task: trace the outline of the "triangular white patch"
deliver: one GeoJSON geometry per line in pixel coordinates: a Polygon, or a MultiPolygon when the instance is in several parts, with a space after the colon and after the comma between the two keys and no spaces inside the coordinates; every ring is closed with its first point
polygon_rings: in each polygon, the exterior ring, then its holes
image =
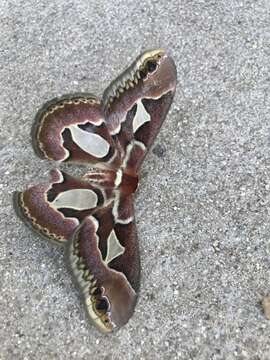
{"type": "Polygon", "coordinates": [[[124,253],[125,249],[120,243],[116,235],[114,230],[112,230],[107,240],[107,253],[105,261],[106,264],[110,263],[113,259],[124,253]]]}
{"type": "Polygon", "coordinates": [[[137,108],[135,116],[133,120],[133,130],[134,134],[144,123],[151,121],[151,117],[147,111],[146,110],[141,100],[138,100],[137,104],[137,108]]]}

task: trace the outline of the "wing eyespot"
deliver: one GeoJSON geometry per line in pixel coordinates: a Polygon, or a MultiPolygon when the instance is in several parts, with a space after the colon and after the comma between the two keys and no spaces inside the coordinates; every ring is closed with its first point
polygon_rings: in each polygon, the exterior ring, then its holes
{"type": "Polygon", "coordinates": [[[101,313],[107,313],[109,309],[109,305],[106,299],[105,298],[101,298],[96,302],[95,306],[97,311],[101,313]]]}
{"type": "Polygon", "coordinates": [[[152,60],[149,60],[146,65],[148,72],[152,73],[153,72],[156,70],[157,66],[157,62],[152,60]]]}
{"type": "Polygon", "coordinates": [[[140,79],[144,80],[147,76],[150,72],[150,74],[154,72],[157,68],[157,61],[153,59],[149,60],[148,60],[139,71],[139,75],[140,79]]]}

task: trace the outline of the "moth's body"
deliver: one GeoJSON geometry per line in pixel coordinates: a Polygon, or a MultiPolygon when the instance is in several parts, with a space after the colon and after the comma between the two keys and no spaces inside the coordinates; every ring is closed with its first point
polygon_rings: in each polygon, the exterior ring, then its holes
{"type": "Polygon", "coordinates": [[[140,266],[139,252],[133,205],[133,198],[138,185],[140,168],[147,151],[153,142],[168,111],[174,95],[176,83],[176,70],[173,60],[162,50],[158,49],[144,53],[105,90],[102,101],[90,94],[69,95],[49,102],[38,112],[32,132],[34,149],[40,157],[58,161],[91,164],[91,169],[81,178],[75,178],[57,169],[52,171],[50,183],[37,185],[15,195],[15,204],[19,215],[36,230],[58,243],[66,246],[67,262],[80,288],[88,314],[96,326],[103,332],[108,332],[125,324],[133,314],[139,290],[140,266]]]}

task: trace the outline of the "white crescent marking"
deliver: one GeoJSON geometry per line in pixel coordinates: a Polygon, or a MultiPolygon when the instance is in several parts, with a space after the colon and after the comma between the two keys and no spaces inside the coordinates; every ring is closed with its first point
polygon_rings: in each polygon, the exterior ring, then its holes
{"type": "Polygon", "coordinates": [[[67,128],[71,131],[72,138],[75,143],[84,151],[95,157],[100,158],[102,158],[108,154],[110,147],[110,145],[104,138],[97,134],[85,131],[81,129],[76,125],[71,125],[67,128]]]}
{"type": "Polygon", "coordinates": [[[69,208],[77,210],[80,210],[91,209],[97,206],[98,200],[98,198],[95,192],[91,190],[87,189],[72,189],[74,190],[70,190],[63,192],[59,193],[56,197],[51,203],[52,206],[58,209],[61,208],[69,208]]]}

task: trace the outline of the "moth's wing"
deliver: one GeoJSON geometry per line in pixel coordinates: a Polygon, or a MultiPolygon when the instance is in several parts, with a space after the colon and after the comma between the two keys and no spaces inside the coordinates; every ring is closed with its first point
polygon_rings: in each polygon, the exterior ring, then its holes
{"type": "Polygon", "coordinates": [[[46,184],[40,184],[33,186],[22,192],[16,192],[14,195],[14,203],[16,212],[23,221],[33,229],[58,243],[64,243],[71,235],[75,229],[85,217],[91,214],[98,208],[112,201],[115,176],[113,171],[97,170],[92,173],[88,173],[88,177],[83,179],[73,177],[59,170],[56,169],[51,171],[51,180],[46,184]],[[97,172],[99,175],[99,181],[95,180],[97,172]]]}
{"type": "Polygon", "coordinates": [[[138,170],[147,151],[155,139],[171,105],[175,93],[176,83],[176,68],[172,58],[167,55],[163,50],[152,51],[146,52],[139,56],[136,61],[115,80],[109,86],[105,91],[103,95],[103,100],[104,117],[111,134],[120,145],[125,155],[124,162],[129,168],[127,172],[133,172],[138,170]],[[127,164],[132,157],[131,164],[127,164]]]}
{"type": "Polygon", "coordinates": [[[39,157],[62,162],[71,162],[96,164],[108,166],[113,166],[118,164],[119,160],[119,153],[103,119],[101,107],[99,99],[90,94],[82,93],[83,94],[65,95],[62,97],[53,99],[45,104],[37,113],[32,129],[32,141],[35,152],[39,157]]]}
{"type": "Polygon", "coordinates": [[[75,232],[67,247],[67,260],[76,281],[80,288],[86,308],[87,314],[100,331],[105,332],[109,332],[116,328],[123,326],[133,314],[137,299],[139,289],[140,267],[139,250],[135,223],[134,218],[130,216],[133,212],[132,198],[127,199],[119,206],[127,208],[122,210],[122,222],[115,222],[113,204],[98,210],[92,215],[87,217],[75,232]]]}

